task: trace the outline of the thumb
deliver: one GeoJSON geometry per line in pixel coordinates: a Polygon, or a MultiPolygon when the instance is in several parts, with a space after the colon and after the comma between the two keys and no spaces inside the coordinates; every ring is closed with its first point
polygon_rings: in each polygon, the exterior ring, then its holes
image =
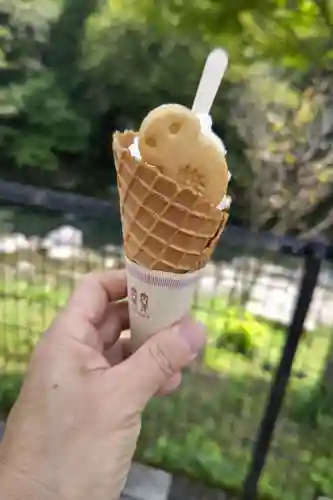
{"type": "Polygon", "coordinates": [[[166,382],[194,359],[203,347],[206,341],[206,332],[204,326],[189,317],[185,317],[183,320],[169,328],[158,333],[153,336],[145,343],[129,358],[125,361],[128,380],[131,386],[131,391],[134,397],[139,399],[140,408],[144,407],[150,398],[154,396],[158,391],[162,389],[166,382]]]}

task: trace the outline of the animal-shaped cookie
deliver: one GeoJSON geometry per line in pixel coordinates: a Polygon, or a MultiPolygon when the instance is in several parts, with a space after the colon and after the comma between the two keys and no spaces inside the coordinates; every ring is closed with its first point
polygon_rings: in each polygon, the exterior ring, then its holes
{"type": "Polygon", "coordinates": [[[219,204],[226,193],[228,182],[228,169],[223,152],[215,141],[201,132],[201,126],[198,117],[184,106],[173,104],[161,106],[151,111],[143,121],[139,133],[139,147],[142,158],[148,163],[159,168],[164,174],[174,179],[177,183],[190,186],[203,195],[215,206],[219,204]]]}

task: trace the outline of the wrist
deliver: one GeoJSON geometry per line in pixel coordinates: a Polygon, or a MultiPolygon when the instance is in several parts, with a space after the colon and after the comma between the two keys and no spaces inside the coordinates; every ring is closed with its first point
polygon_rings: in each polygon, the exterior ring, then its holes
{"type": "Polygon", "coordinates": [[[48,489],[43,483],[36,479],[28,477],[28,475],[23,471],[18,470],[7,463],[0,456],[0,498],[4,500],[60,500],[56,493],[48,489]]]}

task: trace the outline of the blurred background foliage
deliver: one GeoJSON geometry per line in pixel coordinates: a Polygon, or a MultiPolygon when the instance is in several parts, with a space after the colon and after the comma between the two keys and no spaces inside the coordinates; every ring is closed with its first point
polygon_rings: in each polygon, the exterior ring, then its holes
{"type": "MultiPolygon", "coordinates": [[[[0,178],[112,199],[116,198],[115,175],[111,151],[111,137],[114,129],[137,128],[149,109],[169,101],[191,106],[204,61],[211,48],[223,45],[230,55],[230,65],[213,109],[214,128],[226,144],[232,177],[230,190],[233,200],[230,221],[254,230],[264,229],[333,241],[333,1],[327,0],[87,0],[0,0],[0,178]]],[[[206,277],[207,294],[198,295],[193,312],[208,326],[210,337],[200,365],[184,376],[183,388],[171,398],[156,398],[146,412],[137,458],[166,469],[185,472],[200,480],[238,491],[243,481],[269,389],[281,352],[295,299],[300,290],[301,260],[266,252],[270,233],[261,233],[262,251],[254,252],[250,244],[259,234],[241,231],[225,239],[216,260],[206,277]]],[[[16,397],[28,357],[43,330],[66,299],[76,278],[91,269],[117,265],[120,236],[119,219],[89,222],[66,213],[53,216],[46,212],[3,206],[0,215],[0,254],[4,256],[0,271],[0,410],[6,416],[16,397]],[[87,248],[67,248],[56,254],[57,247],[45,247],[39,236],[64,223],[76,224],[87,248]],[[96,249],[113,239],[105,261],[96,249]]],[[[333,426],[332,411],[333,342],[331,333],[332,265],[324,264],[317,286],[310,320],[298,350],[291,377],[291,388],[280,417],[261,484],[261,491],[273,498],[288,500],[314,498],[314,491],[333,498],[332,453],[333,426]]],[[[78,230],[67,225],[65,233],[78,230]]]]}
{"type": "Polygon", "coordinates": [[[230,54],[230,66],[213,110],[215,131],[225,140],[232,175],[231,193],[234,198],[232,220],[247,227],[272,229],[279,232],[330,236],[333,217],[332,170],[333,108],[333,6],[331,0],[234,0],[230,2],[215,0],[76,0],[0,0],[0,119],[1,173],[5,178],[106,197],[112,194],[115,178],[109,140],[114,129],[138,127],[145,114],[153,107],[166,102],[178,102],[190,107],[205,58],[210,48],[221,44],[230,54]]]}

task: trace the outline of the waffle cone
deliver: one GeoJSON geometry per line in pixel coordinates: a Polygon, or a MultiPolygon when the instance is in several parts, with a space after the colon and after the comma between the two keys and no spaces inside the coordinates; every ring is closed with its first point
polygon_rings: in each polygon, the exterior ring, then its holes
{"type": "Polygon", "coordinates": [[[165,175],[156,167],[135,159],[130,155],[129,146],[133,143],[135,132],[127,132],[123,133],[115,132],[113,139],[113,151],[117,173],[117,179],[121,211],[124,247],[127,258],[132,262],[150,270],[177,273],[185,273],[201,269],[209,260],[224,229],[228,218],[227,212],[219,210],[201,195],[189,187],[178,183],[165,175]]]}

